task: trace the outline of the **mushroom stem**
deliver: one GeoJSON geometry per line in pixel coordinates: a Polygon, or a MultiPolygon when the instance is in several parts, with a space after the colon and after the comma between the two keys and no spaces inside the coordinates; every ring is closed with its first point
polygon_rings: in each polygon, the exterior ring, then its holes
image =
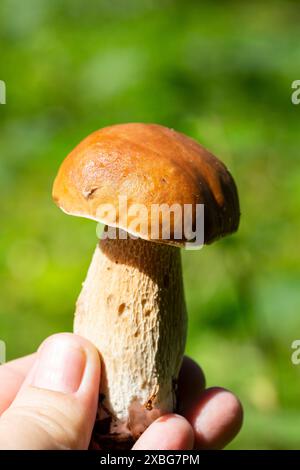
{"type": "Polygon", "coordinates": [[[75,333],[84,336],[96,345],[102,357],[102,373],[98,412],[93,439],[102,448],[129,447],[149,425],[154,420],[161,415],[176,410],[176,384],[185,346],[187,320],[183,288],[180,249],[176,247],[128,237],[126,240],[116,239],[102,239],[97,246],[82,290],[77,302],[74,326],[75,333]]]}

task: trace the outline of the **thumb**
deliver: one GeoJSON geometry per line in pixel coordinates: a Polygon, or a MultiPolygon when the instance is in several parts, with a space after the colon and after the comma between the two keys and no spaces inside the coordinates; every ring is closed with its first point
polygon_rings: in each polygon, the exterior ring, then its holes
{"type": "Polygon", "coordinates": [[[51,336],[39,348],[36,361],[24,382],[15,400],[0,418],[0,449],[33,449],[37,450],[52,449],[84,449],[88,448],[96,415],[99,391],[100,371],[100,361],[98,352],[92,344],[83,338],[72,334],[65,333],[51,336]]]}

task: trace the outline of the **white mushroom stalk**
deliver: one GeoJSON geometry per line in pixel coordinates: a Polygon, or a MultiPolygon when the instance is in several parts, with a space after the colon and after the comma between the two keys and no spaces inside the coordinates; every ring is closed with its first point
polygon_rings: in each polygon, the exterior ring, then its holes
{"type": "Polygon", "coordinates": [[[154,419],[165,413],[174,411],[176,407],[176,384],[185,346],[187,321],[182,278],[180,249],[174,246],[154,243],[140,239],[129,239],[123,240],[102,239],[96,248],[89,270],[76,306],[74,331],[92,341],[101,353],[102,361],[102,372],[99,408],[93,440],[103,447],[126,447],[132,444],[154,419]]]}

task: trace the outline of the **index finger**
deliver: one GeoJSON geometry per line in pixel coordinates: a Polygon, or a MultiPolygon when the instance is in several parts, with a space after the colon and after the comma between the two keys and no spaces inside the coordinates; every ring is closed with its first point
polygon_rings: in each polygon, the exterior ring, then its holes
{"type": "Polygon", "coordinates": [[[22,384],[27,374],[31,368],[35,360],[36,353],[11,361],[0,366],[0,384],[2,385],[0,389],[0,415],[8,408],[14,399],[22,384]]]}

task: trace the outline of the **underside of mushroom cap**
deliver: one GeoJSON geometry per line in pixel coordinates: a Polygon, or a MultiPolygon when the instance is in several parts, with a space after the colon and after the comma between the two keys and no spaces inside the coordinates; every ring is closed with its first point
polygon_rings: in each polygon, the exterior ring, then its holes
{"type": "Polygon", "coordinates": [[[209,243],[216,239],[237,230],[240,214],[237,190],[233,178],[223,163],[192,139],[171,129],[155,124],[130,123],[107,127],[94,132],[82,141],[66,158],[61,165],[53,186],[53,198],[57,205],[68,214],[93,219],[113,227],[118,227],[136,236],[149,240],[182,245],[187,241],[184,225],[185,209],[187,209],[194,228],[196,223],[197,205],[204,204],[204,242],[209,243]],[[171,207],[168,237],[164,232],[162,204],[166,210],[171,207]],[[182,209],[183,217],[171,209],[175,206],[182,209]],[[157,227],[153,230],[154,214],[157,227]]]}

